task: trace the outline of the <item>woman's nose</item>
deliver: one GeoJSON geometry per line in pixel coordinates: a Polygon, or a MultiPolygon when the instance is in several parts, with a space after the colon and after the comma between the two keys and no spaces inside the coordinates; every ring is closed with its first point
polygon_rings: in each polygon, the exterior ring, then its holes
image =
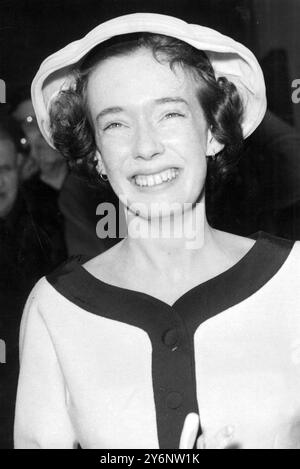
{"type": "Polygon", "coordinates": [[[136,130],[135,146],[134,150],[134,154],[135,158],[151,159],[156,156],[160,155],[164,151],[164,147],[158,134],[155,130],[151,124],[143,122],[139,124],[136,130]]]}

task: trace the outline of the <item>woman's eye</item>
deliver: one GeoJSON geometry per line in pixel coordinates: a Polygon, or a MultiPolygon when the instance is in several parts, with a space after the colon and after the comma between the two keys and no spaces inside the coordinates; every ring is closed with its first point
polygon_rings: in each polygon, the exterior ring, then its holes
{"type": "Polygon", "coordinates": [[[111,123],[105,126],[103,130],[105,131],[109,129],[117,128],[122,126],[122,124],[117,122],[112,122],[114,123],[111,123]]]}
{"type": "Polygon", "coordinates": [[[184,115],[180,113],[176,112],[169,112],[171,113],[167,113],[165,116],[166,119],[177,117],[184,117],[184,115]]]}

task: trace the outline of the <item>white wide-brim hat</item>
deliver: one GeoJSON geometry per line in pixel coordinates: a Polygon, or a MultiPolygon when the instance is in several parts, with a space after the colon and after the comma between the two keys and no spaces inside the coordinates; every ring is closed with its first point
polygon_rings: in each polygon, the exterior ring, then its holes
{"type": "MultiPolygon", "coordinates": [[[[41,131],[47,142],[54,148],[49,127],[49,110],[51,100],[58,94],[60,90],[69,88],[73,83],[72,70],[75,64],[99,44],[115,36],[137,32],[149,32],[167,35],[181,40],[206,53],[214,69],[216,77],[224,76],[236,85],[243,100],[245,110],[242,125],[244,138],[248,137],[257,127],[262,120],[266,110],[266,94],[263,73],[257,60],[251,51],[243,45],[224,35],[212,29],[198,25],[190,24],[174,17],[164,15],[148,13],[136,13],[115,18],[101,24],[92,30],[80,40],[72,42],[62,49],[46,58],[41,65],[32,83],[32,100],[38,124],[41,131]]],[[[222,149],[223,145],[215,143],[215,153],[222,149]]]]}

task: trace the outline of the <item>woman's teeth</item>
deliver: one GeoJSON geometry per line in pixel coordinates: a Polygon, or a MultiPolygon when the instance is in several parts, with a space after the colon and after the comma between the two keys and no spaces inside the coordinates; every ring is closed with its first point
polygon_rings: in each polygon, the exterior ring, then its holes
{"type": "Polygon", "coordinates": [[[163,182],[170,181],[176,178],[179,173],[179,169],[171,168],[156,174],[150,175],[138,175],[134,177],[135,184],[139,186],[152,186],[162,184],[163,182]]]}

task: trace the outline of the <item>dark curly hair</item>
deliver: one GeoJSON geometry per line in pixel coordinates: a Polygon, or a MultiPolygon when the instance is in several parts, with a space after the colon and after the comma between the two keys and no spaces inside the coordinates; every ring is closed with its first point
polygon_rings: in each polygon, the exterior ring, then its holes
{"type": "Polygon", "coordinates": [[[198,97],[208,124],[216,140],[224,145],[224,149],[212,158],[208,158],[208,177],[210,181],[209,187],[215,186],[229,175],[236,164],[243,139],[241,124],[243,116],[243,104],[235,85],[224,77],[216,79],[213,68],[206,54],[190,45],[175,38],[159,34],[145,33],[134,33],[115,37],[97,46],[73,69],[74,83],[69,89],[61,91],[50,107],[50,126],[54,144],[71,166],[77,168],[83,174],[96,177],[99,185],[99,177],[95,169],[96,163],[94,158],[96,147],[93,127],[89,115],[86,99],[86,89],[89,75],[101,61],[111,57],[130,54],[140,48],[145,48],[151,50],[154,57],[159,63],[168,63],[172,71],[177,64],[188,70],[201,82],[198,97]]]}

